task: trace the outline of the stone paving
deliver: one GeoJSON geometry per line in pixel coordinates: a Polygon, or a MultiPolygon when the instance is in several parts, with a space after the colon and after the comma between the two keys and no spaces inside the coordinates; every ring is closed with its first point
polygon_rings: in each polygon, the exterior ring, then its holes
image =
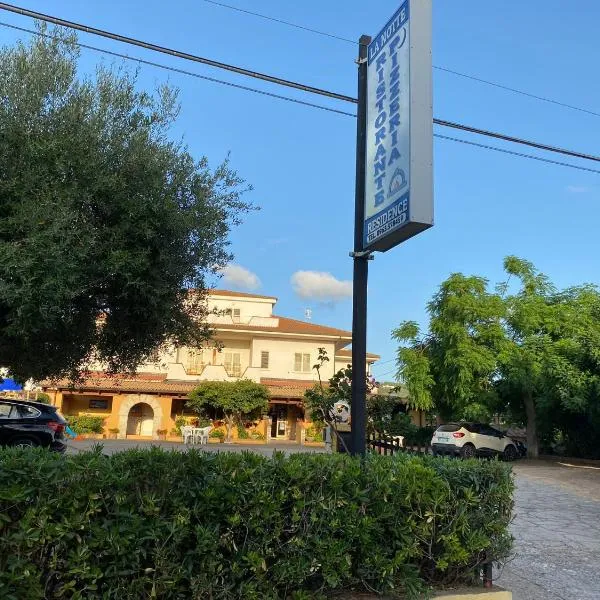
{"type": "Polygon", "coordinates": [[[506,565],[496,583],[513,591],[513,600],[600,600],[600,468],[577,466],[567,466],[557,463],[522,461],[514,466],[517,485],[515,515],[512,530],[515,540],[515,558],[506,565]]]}

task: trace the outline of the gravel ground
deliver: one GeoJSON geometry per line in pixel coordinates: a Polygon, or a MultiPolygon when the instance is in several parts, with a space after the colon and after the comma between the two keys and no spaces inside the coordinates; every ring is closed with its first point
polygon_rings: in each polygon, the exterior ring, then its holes
{"type": "Polygon", "coordinates": [[[513,600],[600,600],[600,467],[581,466],[541,461],[523,461],[515,463],[514,470],[517,484],[515,515],[512,531],[515,538],[515,559],[506,565],[497,583],[513,592],[513,600]]]}

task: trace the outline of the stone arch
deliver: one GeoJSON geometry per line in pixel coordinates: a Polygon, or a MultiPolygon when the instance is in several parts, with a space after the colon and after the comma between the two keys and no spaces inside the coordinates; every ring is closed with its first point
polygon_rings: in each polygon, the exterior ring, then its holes
{"type": "Polygon", "coordinates": [[[132,407],[139,403],[147,403],[152,409],[154,414],[153,421],[153,429],[152,438],[157,440],[157,430],[161,428],[163,415],[163,411],[160,403],[156,397],[148,394],[128,394],[122,402],[119,409],[118,424],[119,432],[118,437],[122,439],[126,438],[128,419],[129,413],[132,407]]]}

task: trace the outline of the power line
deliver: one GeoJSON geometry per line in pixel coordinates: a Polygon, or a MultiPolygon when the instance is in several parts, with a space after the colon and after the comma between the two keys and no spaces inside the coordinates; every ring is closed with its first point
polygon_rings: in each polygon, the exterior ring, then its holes
{"type": "Polygon", "coordinates": [[[600,174],[600,170],[593,169],[581,166],[545,158],[529,154],[522,153],[479,143],[443,135],[441,134],[434,134],[434,137],[460,143],[474,146],[485,149],[508,154],[519,157],[526,158],[543,162],[556,165],[580,170],[597,174],[600,174]]]}
{"type": "Polygon", "coordinates": [[[243,13],[288,26],[326,37],[356,45],[359,45],[356,41],[333,34],[308,27],[266,15],[219,2],[212,0],[203,0],[204,2],[224,8],[243,13]]]}
{"type": "Polygon", "coordinates": [[[433,68],[437,70],[451,74],[481,83],[521,95],[549,103],[566,108],[595,116],[600,117],[600,113],[584,108],[569,104],[546,97],[541,96],[515,88],[511,87],[488,80],[456,71],[445,67],[433,65],[433,68]]]}
{"type": "Polygon", "coordinates": [[[262,73],[169,48],[147,42],[71,21],[66,20],[9,4],[0,1],[0,9],[47,22],[60,26],[107,38],[116,41],[140,47],[149,50],[188,60],[243,75],[263,80],[272,83],[331,98],[348,102],[357,103],[357,100],[352,97],[262,73]]]}
{"type": "MultiPolygon", "coordinates": [[[[151,66],[177,73],[187,75],[204,80],[278,99],[334,113],[356,118],[356,114],[276,94],[211,77],[202,75],[189,71],[134,57],[82,43],[76,42],[77,46],[93,51],[151,66]]],[[[438,138],[475,146],[485,149],[520,157],[599,174],[600,171],[563,162],[546,159],[536,156],[512,151],[492,146],[485,145],[439,134],[433,134],[438,138]]],[[[41,37],[51,38],[51,35],[3,22],[0,22],[0,26],[6,27],[41,37]]]]}
{"type": "MultiPolygon", "coordinates": [[[[467,79],[507,91],[566,108],[577,111],[600,117],[600,113],[587,109],[528,92],[475,76],[463,73],[443,66],[433,65],[434,69],[467,79]]],[[[341,41],[356,45],[359,43],[354,40],[287,21],[220,2],[213,0],[202,0],[206,3],[215,5],[220,7],[239,12],[302,30],[319,35],[341,41]]]]}
{"type": "Polygon", "coordinates": [[[600,157],[545,144],[516,137],[488,130],[481,129],[470,126],[457,123],[434,118],[433,121],[435,124],[485,136],[505,141],[519,144],[550,152],[557,153],[591,161],[600,162],[600,157]]]}
{"type": "MultiPolygon", "coordinates": [[[[143,48],[234,72],[240,74],[311,93],[356,104],[358,99],[333,92],[276,77],[183,52],[91,27],[0,2],[0,9],[49,22],[61,26],[108,38],[113,40],[138,46],[143,48]]],[[[439,125],[527,146],[551,152],[562,154],[596,162],[600,162],[600,157],[590,155],[549,145],[474,127],[434,118],[433,122],[439,125]]]]}
{"type": "MultiPolygon", "coordinates": [[[[281,95],[211,77],[147,60],[81,43],[76,41],[76,46],[108,55],[163,69],[169,71],[190,76],[204,80],[278,99],[346,116],[357,117],[354,113],[344,111],[281,95]]],[[[41,37],[51,38],[52,36],[41,32],[21,27],[0,21],[0,25],[9,28],[41,37]]]]}

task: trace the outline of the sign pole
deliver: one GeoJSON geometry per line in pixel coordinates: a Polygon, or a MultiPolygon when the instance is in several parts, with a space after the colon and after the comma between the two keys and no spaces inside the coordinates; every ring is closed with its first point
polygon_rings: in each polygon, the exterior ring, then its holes
{"type": "Polygon", "coordinates": [[[359,41],[358,76],[358,101],[357,124],[355,200],[354,250],[351,254],[353,261],[353,310],[352,333],[352,368],[353,374],[351,386],[351,451],[353,455],[364,455],[366,451],[366,369],[367,303],[368,264],[370,252],[364,252],[363,233],[365,210],[366,151],[367,93],[367,60],[368,46],[371,41],[370,36],[362,35],[359,41]]]}

